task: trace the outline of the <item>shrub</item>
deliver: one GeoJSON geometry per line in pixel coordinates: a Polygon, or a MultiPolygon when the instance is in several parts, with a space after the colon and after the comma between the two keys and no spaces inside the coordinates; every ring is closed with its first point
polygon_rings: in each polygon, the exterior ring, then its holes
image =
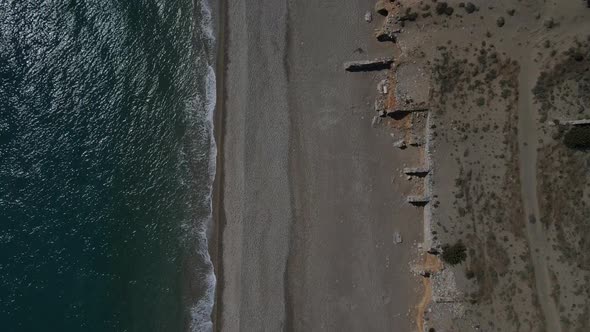
{"type": "Polygon", "coordinates": [[[466,250],[466,246],[460,241],[459,241],[453,245],[448,244],[442,247],[443,251],[442,256],[443,261],[451,265],[456,265],[462,263],[466,259],[467,255],[466,250]]]}
{"type": "Polygon", "coordinates": [[[445,14],[448,7],[448,4],[445,2],[438,2],[436,5],[435,10],[438,15],[442,15],[445,14]]]}

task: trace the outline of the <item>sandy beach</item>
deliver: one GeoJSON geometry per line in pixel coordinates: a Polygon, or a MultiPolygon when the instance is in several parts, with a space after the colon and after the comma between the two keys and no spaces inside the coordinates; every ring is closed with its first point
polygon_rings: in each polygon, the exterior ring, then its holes
{"type": "Polygon", "coordinates": [[[590,161],[590,69],[589,2],[549,3],[535,0],[493,4],[483,1],[378,1],[368,0],[309,2],[298,0],[284,3],[267,0],[260,2],[221,3],[219,37],[217,140],[220,148],[214,204],[216,227],[211,250],[218,280],[214,330],[363,331],[586,331],[590,323],[590,287],[588,232],[590,181],[587,172],[590,161]],[[348,61],[377,59],[356,63],[351,74],[342,68],[348,61]]]}
{"type": "Polygon", "coordinates": [[[395,150],[388,131],[371,125],[378,73],[346,73],[341,66],[345,61],[393,55],[391,43],[379,44],[372,36],[376,24],[364,22],[364,14],[375,6],[368,0],[314,2],[296,1],[285,3],[267,0],[223,3],[220,9],[225,21],[221,23],[223,56],[218,67],[219,93],[216,129],[219,152],[217,185],[215,194],[216,240],[211,244],[218,282],[216,308],[214,315],[215,329],[227,331],[277,330],[393,330],[408,331],[414,329],[413,310],[420,294],[420,280],[409,271],[422,231],[422,210],[405,203],[405,196],[411,189],[411,183],[399,180],[401,170],[418,152],[395,150]],[[403,243],[393,241],[396,231],[403,236],[403,243]]]}

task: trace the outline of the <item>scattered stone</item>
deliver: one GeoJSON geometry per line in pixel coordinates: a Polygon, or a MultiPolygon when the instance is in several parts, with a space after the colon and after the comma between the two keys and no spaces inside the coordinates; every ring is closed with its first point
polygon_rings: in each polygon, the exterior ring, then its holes
{"type": "Polygon", "coordinates": [[[372,120],[371,126],[374,128],[375,127],[379,124],[381,123],[382,119],[382,118],[378,116],[374,116],[372,120]]]}
{"type": "Polygon", "coordinates": [[[435,255],[439,255],[439,253],[440,253],[438,249],[434,248],[430,248],[427,252],[428,254],[435,255]]]}
{"type": "Polygon", "coordinates": [[[380,111],[385,109],[385,102],[384,98],[379,98],[379,95],[378,98],[376,98],[374,105],[374,109],[376,112],[380,112],[380,111]]]}
{"type": "Polygon", "coordinates": [[[424,137],[420,137],[415,135],[412,135],[410,138],[409,144],[412,146],[417,146],[415,147],[421,146],[425,144],[425,141],[424,137]]]}
{"type": "Polygon", "coordinates": [[[548,29],[553,29],[551,28],[555,27],[555,20],[554,22],[553,18],[549,18],[544,21],[544,26],[548,29]]]}
{"type": "Polygon", "coordinates": [[[401,149],[405,149],[407,146],[407,145],[404,139],[402,139],[397,141],[393,143],[394,147],[401,149]]]}
{"type": "Polygon", "coordinates": [[[367,11],[364,16],[364,20],[368,23],[370,23],[372,20],[372,13],[369,11],[367,11]]]}
{"type": "Polygon", "coordinates": [[[397,23],[403,23],[403,21],[399,22],[397,18],[393,15],[389,15],[386,20],[380,29],[376,33],[376,37],[378,41],[385,42],[389,41],[394,42],[396,41],[396,35],[402,31],[397,27],[396,29],[397,23]]]}
{"type": "Polygon", "coordinates": [[[378,83],[377,88],[378,92],[384,95],[388,93],[388,81],[387,79],[383,79],[378,83]]]}
{"type": "Polygon", "coordinates": [[[505,19],[503,17],[499,17],[496,22],[497,26],[499,27],[503,27],[505,24],[505,19]]]}

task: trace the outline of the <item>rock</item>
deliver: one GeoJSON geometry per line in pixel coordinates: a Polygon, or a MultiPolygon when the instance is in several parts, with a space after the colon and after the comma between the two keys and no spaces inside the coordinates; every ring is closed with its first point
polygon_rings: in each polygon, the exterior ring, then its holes
{"type": "Polygon", "coordinates": [[[401,149],[405,149],[407,147],[406,143],[404,139],[400,139],[402,140],[399,140],[393,143],[394,147],[401,149]]]}
{"type": "Polygon", "coordinates": [[[425,144],[425,139],[416,135],[412,135],[410,138],[409,144],[412,146],[421,146],[425,144]]]}
{"type": "MultiPolygon", "coordinates": [[[[396,42],[396,38],[394,34],[388,31],[386,30],[388,29],[383,29],[378,32],[376,36],[377,40],[381,42],[396,42]]],[[[394,31],[399,33],[400,30],[396,30],[394,31]]]]}
{"type": "Polygon", "coordinates": [[[375,6],[375,11],[380,14],[384,16],[387,16],[388,14],[388,10],[385,3],[385,0],[378,0],[375,6]]]}
{"type": "Polygon", "coordinates": [[[499,17],[496,22],[497,26],[499,27],[503,27],[505,24],[505,19],[503,17],[499,17]]]}
{"type": "Polygon", "coordinates": [[[470,14],[476,11],[476,7],[473,3],[469,2],[465,4],[465,11],[469,14],[470,14]]]}
{"type": "Polygon", "coordinates": [[[431,272],[429,271],[423,270],[425,271],[420,271],[419,273],[422,277],[429,278],[430,278],[431,274],[431,272]]]}
{"type": "Polygon", "coordinates": [[[383,24],[381,28],[376,32],[376,37],[378,41],[385,42],[389,41],[394,42],[396,41],[396,35],[402,31],[397,27],[399,23],[403,23],[403,21],[400,22],[394,15],[389,15],[386,20],[383,24]]]}
{"type": "Polygon", "coordinates": [[[555,25],[555,20],[554,22],[553,18],[549,18],[544,21],[544,26],[548,29],[552,29],[555,25]]]}
{"type": "Polygon", "coordinates": [[[386,78],[378,83],[377,88],[378,92],[385,95],[388,91],[388,82],[386,78]]]}
{"type": "Polygon", "coordinates": [[[364,20],[369,23],[372,21],[372,13],[369,11],[367,11],[364,16],[364,20]]]}
{"type": "Polygon", "coordinates": [[[515,9],[509,9],[508,11],[507,9],[507,14],[510,16],[514,16],[515,12],[515,9]]]}
{"type": "Polygon", "coordinates": [[[375,127],[379,124],[381,123],[382,119],[382,118],[378,116],[374,116],[372,120],[371,126],[374,128],[375,127]]]}
{"type": "Polygon", "coordinates": [[[428,254],[435,255],[439,255],[440,251],[435,248],[430,248],[427,252],[428,254]]]}
{"type": "Polygon", "coordinates": [[[385,102],[384,98],[380,97],[379,97],[375,100],[374,109],[376,112],[380,112],[384,110],[385,110],[386,106],[385,107],[385,102]]]}
{"type": "Polygon", "coordinates": [[[403,240],[401,234],[399,232],[395,232],[393,238],[394,244],[399,244],[403,242],[403,240]]]}

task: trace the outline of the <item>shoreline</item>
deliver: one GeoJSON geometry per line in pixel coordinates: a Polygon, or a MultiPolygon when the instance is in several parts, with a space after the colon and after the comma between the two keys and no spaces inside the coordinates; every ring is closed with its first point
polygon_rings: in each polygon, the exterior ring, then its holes
{"type": "Polygon", "coordinates": [[[406,162],[414,162],[419,155],[417,150],[401,151],[393,148],[389,131],[371,126],[372,103],[379,80],[373,73],[350,74],[341,69],[343,62],[392,54],[391,46],[370,38],[377,24],[368,24],[362,16],[370,7],[362,0],[344,4],[323,3],[313,10],[303,1],[286,4],[268,0],[261,3],[230,3],[220,0],[217,4],[217,101],[214,119],[215,138],[217,143],[217,164],[212,196],[213,223],[209,247],[217,281],[211,318],[214,331],[242,329],[276,329],[306,330],[329,326],[338,329],[363,326],[375,330],[408,329],[415,325],[404,316],[415,307],[420,282],[409,270],[408,263],[415,258],[416,244],[422,241],[421,226],[411,221],[421,219],[422,212],[407,204],[405,194],[414,188],[412,183],[393,181],[392,169],[401,170],[406,162]],[[391,239],[397,232],[404,235],[404,244],[394,243],[391,239]],[[325,20],[337,7],[339,14],[331,21],[325,20]]]}
{"type": "Polygon", "coordinates": [[[216,62],[215,66],[216,84],[216,103],[213,120],[213,137],[215,140],[217,149],[215,177],[214,178],[212,196],[212,221],[211,225],[212,229],[211,236],[209,240],[209,253],[213,266],[214,273],[216,280],[214,302],[211,313],[212,331],[221,331],[221,325],[219,320],[223,290],[223,266],[222,261],[223,243],[222,239],[224,222],[223,217],[223,183],[224,153],[224,129],[225,78],[226,74],[225,66],[226,56],[226,38],[227,21],[225,9],[226,7],[226,0],[216,0],[215,4],[211,4],[217,14],[215,23],[216,33],[216,62]]]}

